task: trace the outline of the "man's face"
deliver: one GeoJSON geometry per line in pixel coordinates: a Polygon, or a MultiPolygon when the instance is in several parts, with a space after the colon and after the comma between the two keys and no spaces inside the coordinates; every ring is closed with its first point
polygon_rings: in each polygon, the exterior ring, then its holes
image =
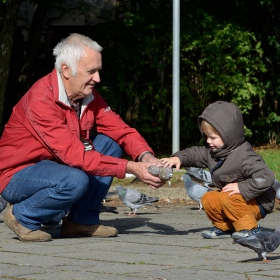
{"type": "Polygon", "coordinates": [[[68,68],[68,72],[69,74],[65,80],[65,88],[70,100],[73,101],[83,98],[91,94],[95,84],[100,82],[100,78],[99,71],[102,67],[102,60],[101,53],[97,51],[94,51],[88,48],[85,48],[85,52],[79,61],[77,67],[77,72],[76,76],[72,76],[71,70],[72,69],[68,68]]]}

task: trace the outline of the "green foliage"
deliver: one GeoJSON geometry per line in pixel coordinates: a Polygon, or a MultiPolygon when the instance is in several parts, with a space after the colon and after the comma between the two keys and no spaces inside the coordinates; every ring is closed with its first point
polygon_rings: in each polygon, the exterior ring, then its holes
{"type": "MultiPolygon", "coordinates": [[[[233,102],[238,105],[244,116],[246,138],[254,144],[267,143],[279,143],[279,107],[278,103],[280,91],[280,23],[278,19],[280,12],[280,2],[273,0],[232,0],[222,1],[197,0],[195,1],[181,1],[180,44],[181,48],[180,59],[180,126],[181,148],[202,143],[200,132],[197,125],[197,118],[208,104],[219,99],[233,102]]],[[[93,26],[87,21],[83,33],[97,41],[103,48],[103,69],[101,73],[101,83],[96,87],[113,109],[117,112],[132,126],[138,129],[156,151],[171,154],[172,121],[172,0],[119,0],[112,14],[115,19],[93,26]]],[[[87,1],[79,0],[81,12],[85,16],[91,11],[87,1]]],[[[63,1],[56,1],[61,10],[63,1]]],[[[45,54],[46,60],[52,55],[45,54]]],[[[39,73],[35,68],[34,73],[39,73]]]]}
{"type": "Polygon", "coordinates": [[[98,89],[105,98],[116,111],[131,125],[137,128],[146,138],[152,142],[155,149],[162,147],[166,142],[166,146],[170,146],[171,129],[170,124],[171,112],[172,88],[171,65],[172,49],[169,47],[172,40],[172,28],[169,7],[164,1],[152,1],[150,4],[144,3],[128,8],[125,1],[119,1],[119,5],[115,12],[124,16],[115,20],[99,26],[100,33],[95,33],[95,37],[104,48],[103,56],[102,84],[98,89]]]}
{"type": "MultiPolygon", "coordinates": [[[[276,119],[272,122],[271,117],[267,118],[273,111],[270,100],[263,102],[269,96],[275,96],[279,85],[280,78],[274,76],[272,81],[269,76],[272,69],[270,57],[266,51],[268,47],[262,33],[258,33],[253,24],[244,21],[251,11],[246,3],[241,1],[229,1],[228,5],[234,13],[225,18],[223,14],[223,7],[214,11],[207,1],[189,1],[181,3],[181,33],[180,124],[181,146],[184,147],[201,142],[201,136],[197,126],[197,117],[209,103],[221,99],[233,102],[238,105],[244,115],[246,130],[246,136],[251,140],[256,139],[256,135],[261,134],[260,141],[269,141],[269,131],[263,128],[270,122],[270,130],[275,130],[276,119]],[[237,9],[242,9],[239,17],[237,9]]],[[[171,147],[172,91],[172,20],[170,10],[172,1],[129,1],[120,1],[115,11],[117,16],[114,22],[99,25],[100,34],[94,33],[104,47],[102,84],[103,88],[99,89],[114,109],[118,112],[133,126],[137,128],[156,149],[164,150],[171,147]]],[[[257,6],[269,13],[275,12],[271,1],[260,1],[257,6]]],[[[272,53],[279,56],[280,52],[276,37],[271,34],[269,41],[271,47],[276,49],[272,53]]],[[[213,4],[216,8],[220,6],[213,4]]]]}

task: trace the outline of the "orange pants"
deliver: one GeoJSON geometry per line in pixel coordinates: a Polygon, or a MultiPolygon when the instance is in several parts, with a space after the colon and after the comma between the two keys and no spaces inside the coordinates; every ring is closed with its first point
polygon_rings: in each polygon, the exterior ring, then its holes
{"type": "Polygon", "coordinates": [[[245,230],[250,230],[257,227],[258,223],[256,222],[262,218],[262,216],[259,207],[255,198],[249,201],[245,201],[241,194],[237,194],[230,196],[228,194],[221,191],[211,191],[202,196],[201,200],[202,204],[207,216],[212,222],[212,224],[223,231],[231,230],[235,229],[236,231],[245,230]]]}

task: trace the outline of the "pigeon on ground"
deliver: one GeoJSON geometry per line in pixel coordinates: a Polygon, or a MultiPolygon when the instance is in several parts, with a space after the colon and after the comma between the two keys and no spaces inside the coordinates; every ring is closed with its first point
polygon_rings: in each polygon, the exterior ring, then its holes
{"type": "Polygon", "coordinates": [[[184,182],[185,189],[188,196],[195,201],[199,203],[199,207],[198,211],[201,211],[202,207],[201,200],[202,196],[209,191],[211,191],[211,188],[204,186],[201,185],[193,181],[192,180],[190,176],[186,173],[181,178],[184,182]]]}
{"type": "Polygon", "coordinates": [[[1,196],[0,197],[0,213],[5,209],[7,205],[7,201],[1,196]]]}
{"type": "Polygon", "coordinates": [[[276,198],[279,199],[280,199],[280,182],[277,180],[275,180],[275,182],[272,187],[275,189],[276,193],[276,198]]]}
{"type": "Polygon", "coordinates": [[[148,167],[148,172],[152,175],[160,178],[161,180],[168,181],[172,178],[173,172],[172,174],[172,169],[173,168],[160,166],[152,165],[148,167]]]}
{"type": "Polygon", "coordinates": [[[117,210],[117,207],[109,206],[102,205],[104,204],[102,202],[100,211],[101,213],[106,212],[110,212],[116,214],[120,213],[119,212],[115,210],[117,210]]]}
{"type": "Polygon", "coordinates": [[[156,202],[160,199],[157,197],[150,197],[134,189],[128,188],[127,189],[121,186],[116,186],[115,189],[118,193],[119,197],[125,205],[129,207],[131,211],[127,214],[135,216],[138,208],[149,205],[151,206],[158,207],[152,202],[156,202]]]}
{"type": "Polygon", "coordinates": [[[186,169],[190,177],[196,181],[197,181],[204,184],[204,186],[209,186],[213,185],[212,177],[210,172],[203,169],[203,168],[188,167],[184,169],[186,169]]]}
{"type": "Polygon", "coordinates": [[[270,253],[277,249],[280,244],[280,228],[279,228],[274,231],[275,232],[263,231],[259,232],[254,235],[253,235],[235,240],[233,243],[237,243],[241,245],[242,246],[249,248],[255,251],[262,260],[264,262],[268,262],[271,260],[267,260],[266,255],[268,253],[270,253]]]}
{"type": "Polygon", "coordinates": [[[109,193],[108,191],[106,195],[103,199],[103,203],[106,203],[106,200],[111,197],[117,195],[118,195],[116,191],[109,191],[109,193]]]}

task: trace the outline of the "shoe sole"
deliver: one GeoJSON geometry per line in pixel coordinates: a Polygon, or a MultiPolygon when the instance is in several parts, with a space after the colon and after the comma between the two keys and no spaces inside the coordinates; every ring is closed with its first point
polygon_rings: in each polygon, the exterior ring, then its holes
{"type": "Polygon", "coordinates": [[[62,233],[60,237],[63,238],[106,238],[115,237],[119,234],[113,234],[104,236],[92,235],[62,235],[62,233]]]}

